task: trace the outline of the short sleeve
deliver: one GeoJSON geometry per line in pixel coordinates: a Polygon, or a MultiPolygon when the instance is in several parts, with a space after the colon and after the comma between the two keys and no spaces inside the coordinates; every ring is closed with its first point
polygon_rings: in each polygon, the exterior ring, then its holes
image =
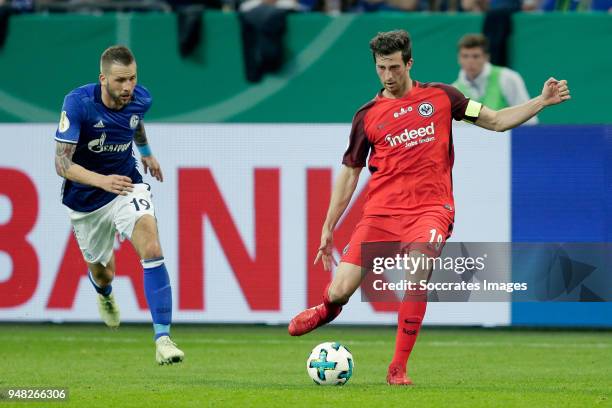
{"type": "Polygon", "coordinates": [[[365,167],[367,158],[370,150],[371,144],[365,132],[364,118],[368,110],[366,109],[360,109],[353,119],[352,126],[347,149],[343,157],[342,164],[343,164],[349,167],[365,167]]]}
{"type": "Polygon", "coordinates": [[[143,111],[142,114],[143,116],[148,112],[152,105],[153,101],[153,99],[148,89],[143,86],[139,85],[137,85],[136,90],[138,100],[141,102],[143,111]]]}
{"type": "Polygon", "coordinates": [[[71,93],[65,97],[55,138],[58,142],[71,143],[75,144],[78,143],[80,133],[81,123],[85,118],[82,103],[78,95],[71,93]]]}
{"type": "Polygon", "coordinates": [[[453,119],[460,121],[462,120],[473,123],[477,120],[481,110],[482,104],[468,98],[456,88],[452,86],[444,84],[436,84],[435,86],[445,92],[449,98],[451,103],[451,110],[453,119]]]}
{"type": "Polygon", "coordinates": [[[147,113],[151,107],[153,102],[153,101],[152,97],[150,97],[147,102],[145,106],[145,113],[147,113]]]}

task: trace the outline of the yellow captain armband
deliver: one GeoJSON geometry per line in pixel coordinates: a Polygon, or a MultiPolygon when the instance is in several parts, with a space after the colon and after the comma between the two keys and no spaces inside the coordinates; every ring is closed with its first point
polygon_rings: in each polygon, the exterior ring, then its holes
{"type": "Polygon", "coordinates": [[[482,104],[478,102],[473,100],[469,100],[465,113],[463,121],[474,124],[473,123],[478,119],[478,117],[482,108],[482,104]]]}

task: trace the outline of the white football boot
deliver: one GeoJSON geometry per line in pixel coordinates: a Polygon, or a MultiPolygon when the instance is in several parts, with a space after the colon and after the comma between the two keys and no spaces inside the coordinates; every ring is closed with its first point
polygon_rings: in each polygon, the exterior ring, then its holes
{"type": "Polygon", "coordinates": [[[98,298],[97,300],[99,313],[101,318],[105,323],[109,327],[115,329],[119,327],[120,323],[120,313],[119,308],[116,302],[113,294],[111,293],[108,297],[98,294],[98,298]]]}
{"type": "Polygon", "coordinates": [[[184,357],[184,352],[177,348],[175,343],[167,336],[161,336],[155,341],[156,347],[156,360],[159,365],[179,363],[183,361],[184,357]]]}

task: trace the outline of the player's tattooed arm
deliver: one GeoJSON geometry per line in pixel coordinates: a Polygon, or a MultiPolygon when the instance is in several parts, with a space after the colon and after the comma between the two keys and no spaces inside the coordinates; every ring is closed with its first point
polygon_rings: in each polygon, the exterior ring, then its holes
{"type": "Polygon", "coordinates": [[[59,142],[56,142],[55,165],[56,171],[58,175],[65,178],[68,170],[73,164],[72,158],[77,146],[76,144],[59,142]]]}
{"type": "Polygon", "coordinates": [[[137,146],[143,146],[148,144],[148,142],[144,125],[143,121],[141,120],[138,125],[138,126],[135,131],[134,137],[134,141],[137,146]]]}
{"type": "Polygon", "coordinates": [[[134,189],[130,178],[126,176],[116,175],[104,175],[88,170],[72,161],[72,158],[76,149],[76,144],[56,142],[56,146],[55,165],[57,174],[62,177],[79,183],[93,186],[118,195],[126,195],[134,189]]]}

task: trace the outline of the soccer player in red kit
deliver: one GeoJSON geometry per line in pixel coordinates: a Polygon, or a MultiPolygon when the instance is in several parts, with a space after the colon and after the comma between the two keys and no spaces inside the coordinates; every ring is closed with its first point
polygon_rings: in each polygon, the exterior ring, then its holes
{"type": "MultiPolygon", "coordinates": [[[[411,79],[410,73],[413,63],[410,38],[405,30],[378,33],[370,42],[377,72],[383,87],[376,97],[358,110],[353,119],[348,147],[343,158],[343,167],[335,183],[315,262],[322,261],[325,269],[329,271],[336,262],[333,256],[333,230],[348,205],[356,187],[361,170],[367,165],[371,175],[362,217],[344,251],[334,277],[323,293],[323,303],[300,313],[289,324],[289,332],[293,337],[305,334],[337,317],[361,282],[361,244],[369,242],[434,243],[434,246],[415,245],[403,249],[411,256],[435,257],[451,233],[454,219],[454,206],[451,174],[453,163],[452,120],[463,120],[487,129],[501,132],[518,126],[537,114],[544,108],[571,99],[566,80],[547,79],[540,95],[523,104],[495,111],[467,98],[452,86],[439,83],[421,83],[411,79]]],[[[395,353],[388,370],[387,382],[392,385],[410,385],[411,381],[406,374],[407,361],[414,345],[426,310],[426,292],[407,291],[399,309],[395,353]]],[[[415,271],[416,281],[429,278],[432,269],[426,269],[431,263],[422,263],[422,269],[415,271]]]]}

